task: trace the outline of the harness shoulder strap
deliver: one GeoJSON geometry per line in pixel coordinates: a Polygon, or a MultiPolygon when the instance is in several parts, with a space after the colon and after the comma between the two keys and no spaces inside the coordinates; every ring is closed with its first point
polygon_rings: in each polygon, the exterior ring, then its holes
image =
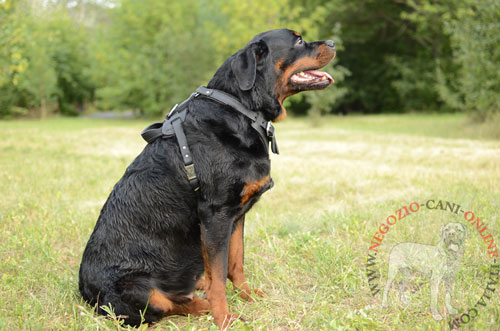
{"type": "Polygon", "coordinates": [[[219,102],[227,105],[235,109],[249,118],[253,121],[258,121],[258,113],[249,110],[245,107],[237,100],[233,97],[226,93],[222,91],[208,88],[204,86],[200,86],[196,91],[201,95],[208,97],[219,102]]]}

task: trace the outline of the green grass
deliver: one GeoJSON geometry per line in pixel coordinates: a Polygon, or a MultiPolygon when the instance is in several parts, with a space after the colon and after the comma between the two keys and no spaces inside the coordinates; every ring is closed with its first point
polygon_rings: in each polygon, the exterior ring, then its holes
{"type": "MultiPolygon", "coordinates": [[[[424,285],[407,308],[398,303],[395,290],[391,292],[391,309],[380,309],[381,298],[370,296],[365,270],[366,256],[371,238],[385,218],[409,203],[433,198],[456,202],[482,218],[496,238],[500,242],[500,142],[487,139],[481,126],[471,124],[461,115],[385,115],[381,116],[330,117],[318,128],[313,128],[304,120],[291,119],[277,125],[277,134],[281,155],[272,157],[272,175],[276,186],[263,196],[247,217],[245,242],[246,272],[249,283],[266,291],[267,297],[253,303],[242,301],[228,284],[229,310],[245,315],[249,322],[234,324],[235,330],[429,329],[446,329],[446,322],[435,322],[429,315],[429,287],[424,285]]],[[[126,167],[145,145],[138,133],[152,121],[69,119],[54,119],[45,121],[0,121],[0,329],[72,329],[76,330],[116,329],[120,321],[93,315],[91,307],[82,302],[77,292],[78,268],[82,252],[103,203],[126,167]]],[[[381,255],[382,281],[385,277],[388,250],[395,243],[405,241],[437,244],[439,224],[450,221],[449,213],[424,210],[397,223],[386,237],[381,255]]],[[[473,227],[457,282],[456,299],[459,307],[467,307],[482,294],[488,262],[484,246],[473,227]]],[[[154,327],[160,329],[215,330],[210,315],[202,317],[168,317],[154,327]]],[[[499,296],[498,291],[469,328],[474,329],[493,329],[500,324],[499,296]]]]}

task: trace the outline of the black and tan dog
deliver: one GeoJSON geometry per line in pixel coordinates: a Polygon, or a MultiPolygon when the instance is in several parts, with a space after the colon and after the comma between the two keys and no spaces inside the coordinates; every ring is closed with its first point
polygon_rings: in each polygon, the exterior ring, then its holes
{"type": "MultiPolygon", "coordinates": [[[[251,299],[254,294],[263,295],[259,290],[251,290],[246,282],[243,270],[243,231],[245,214],[265,191],[272,187],[268,150],[247,118],[227,105],[201,96],[191,101],[183,126],[191,151],[200,185],[199,193],[193,192],[186,177],[182,159],[175,137],[159,139],[147,145],[139,156],[135,159],[115,186],[104,206],[84,252],[79,275],[79,288],[84,300],[99,307],[111,304],[116,314],[125,317],[128,324],[136,325],[141,323],[141,315],[148,324],[170,314],[190,314],[197,315],[211,311],[218,326],[223,329],[239,316],[229,313],[225,292],[226,278],[230,279],[245,299],[251,299]],[[206,290],[207,300],[193,296],[195,288],[206,290]]],[[[331,62],[335,55],[334,41],[305,42],[297,32],[280,29],[262,33],[253,38],[246,47],[232,55],[216,72],[208,87],[223,91],[239,100],[247,109],[260,113],[269,121],[279,121],[287,116],[282,104],[285,98],[299,92],[327,88],[333,81],[331,75],[316,70],[331,62]]]]}

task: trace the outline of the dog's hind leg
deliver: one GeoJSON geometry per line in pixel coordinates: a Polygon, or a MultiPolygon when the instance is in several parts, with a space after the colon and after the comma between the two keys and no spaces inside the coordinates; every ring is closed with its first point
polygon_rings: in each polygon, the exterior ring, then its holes
{"type": "Polygon", "coordinates": [[[149,303],[151,307],[158,309],[162,311],[164,315],[182,315],[191,314],[197,316],[205,314],[209,312],[209,304],[207,300],[200,298],[196,297],[182,304],[176,303],[169,299],[166,294],[159,290],[153,289],[150,293],[149,303]]]}
{"type": "Polygon", "coordinates": [[[382,304],[382,308],[387,307],[387,303],[388,293],[391,287],[394,280],[398,273],[398,267],[391,263],[390,258],[389,260],[388,277],[384,290],[382,304]]]}
{"type": "Polygon", "coordinates": [[[159,306],[158,307],[151,305],[150,299],[151,297],[151,278],[147,275],[130,274],[122,277],[115,283],[114,290],[108,294],[104,302],[109,302],[114,308],[117,315],[124,316],[125,323],[133,326],[137,326],[144,322],[147,323],[154,323],[161,319],[164,315],[163,307],[159,306]]]}

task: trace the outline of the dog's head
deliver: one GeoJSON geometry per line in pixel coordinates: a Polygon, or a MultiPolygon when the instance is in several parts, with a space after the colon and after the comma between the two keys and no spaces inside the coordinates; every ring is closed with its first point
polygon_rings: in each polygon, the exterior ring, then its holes
{"type": "Polygon", "coordinates": [[[468,236],[468,228],[462,224],[457,222],[453,222],[451,223],[447,223],[441,226],[439,233],[446,250],[457,253],[462,249],[465,240],[468,236]]]}
{"type": "Polygon", "coordinates": [[[324,89],[334,82],[333,78],[327,73],[316,70],[328,64],[335,56],[335,44],[332,40],[311,42],[306,42],[299,33],[285,29],[278,29],[262,33],[254,37],[245,47],[234,54],[221,66],[208,85],[209,88],[220,89],[239,98],[242,103],[249,108],[256,111],[261,111],[268,120],[278,121],[286,117],[286,111],[282,105],[285,98],[302,91],[324,89]]]}

